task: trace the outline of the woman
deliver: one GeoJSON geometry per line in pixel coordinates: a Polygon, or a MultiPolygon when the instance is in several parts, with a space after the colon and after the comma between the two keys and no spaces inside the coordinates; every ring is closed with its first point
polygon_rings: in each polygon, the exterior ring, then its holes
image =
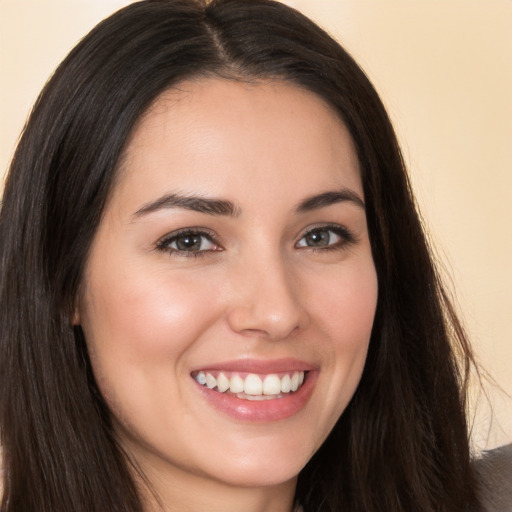
{"type": "Polygon", "coordinates": [[[0,415],[4,465],[2,512],[37,511],[282,510],[421,511],[473,510],[477,508],[464,411],[467,373],[474,360],[432,263],[393,130],[376,92],[358,66],[341,47],[313,23],[286,6],[266,0],[219,0],[206,5],[188,0],[159,0],[134,3],[98,25],[66,58],[40,96],[18,146],[6,184],[1,215],[1,357],[0,415]]]}

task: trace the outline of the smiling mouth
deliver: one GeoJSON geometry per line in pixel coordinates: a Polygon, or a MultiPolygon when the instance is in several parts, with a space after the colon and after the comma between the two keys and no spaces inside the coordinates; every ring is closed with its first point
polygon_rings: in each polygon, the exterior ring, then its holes
{"type": "Polygon", "coordinates": [[[210,371],[199,371],[193,373],[192,376],[199,384],[210,389],[224,394],[233,395],[240,399],[251,400],[269,400],[282,398],[294,393],[302,387],[308,371],[297,371],[267,374],[245,373],[210,371]]]}

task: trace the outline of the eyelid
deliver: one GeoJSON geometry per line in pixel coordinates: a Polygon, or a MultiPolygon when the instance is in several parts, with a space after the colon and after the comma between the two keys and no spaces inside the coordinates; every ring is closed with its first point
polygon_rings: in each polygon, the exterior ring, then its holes
{"type": "MultiPolygon", "coordinates": [[[[194,226],[178,229],[163,236],[155,244],[155,250],[182,257],[196,257],[205,256],[212,253],[224,250],[215,232],[207,228],[194,226]],[[211,243],[215,245],[215,249],[208,249],[193,251],[181,250],[170,246],[175,240],[181,236],[186,234],[190,235],[203,236],[209,239],[211,243]]],[[[330,223],[326,224],[319,223],[308,227],[306,230],[302,231],[294,245],[297,248],[301,250],[320,251],[336,250],[355,243],[359,240],[354,233],[343,225],[330,223]],[[342,239],[332,244],[322,246],[298,246],[299,242],[305,238],[308,234],[320,230],[331,231],[342,239]]]]}
{"type": "Polygon", "coordinates": [[[158,251],[166,252],[172,255],[177,255],[183,257],[194,257],[203,256],[209,253],[216,252],[223,249],[217,238],[217,234],[211,230],[203,227],[186,227],[166,234],[155,243],[155,249],[158,251]],[[170,247],[171,243],[181,236],[186,234],[193,235],[203,236],[209,239],[216,247],[216,249],[212,249],[196,251],[184,251],[170,247]]]}
{"type": "Polygon", "coordinates": [[[299,247],[300,249],[309,250],[325,251],[326,250],[339,248],[356,243],[358,240],[357,236],[349,229],[343,225],[330,223],[326,224],[319,223],[309,227],[299,236],[295,245],[296,247],[299,242],[310,233],[320,230],[332,231],[343,240],[339,242],[331,245],[315,247],[313,246],[307,246],[299,247]]]}

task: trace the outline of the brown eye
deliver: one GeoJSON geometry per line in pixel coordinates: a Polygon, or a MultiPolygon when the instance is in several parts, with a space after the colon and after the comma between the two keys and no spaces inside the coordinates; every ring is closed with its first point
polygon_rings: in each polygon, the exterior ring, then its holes
{"type": "Polygon", "coordinates": [[[181,253],[185,255],[188,253],[201,253],[210,251],[214,251],[218,249],[217,245],[208,234],[202,232],[188,231],[183,231],[167,237],[159,243],[157,247],[159,250],[168,251],[172,253],[181,253]]]}
{"type": "Polygon", "coordinates": [[[204,242],[204,235],[196,234],[183,234],[176,238],[169,246],[175,245],[175,249],[182,251],[196,251],[205,250],[204,246],[209,244],[204,242]]]}

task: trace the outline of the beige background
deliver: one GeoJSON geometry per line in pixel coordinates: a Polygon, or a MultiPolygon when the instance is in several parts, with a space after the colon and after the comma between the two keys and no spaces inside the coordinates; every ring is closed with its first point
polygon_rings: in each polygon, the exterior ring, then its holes
{"type": "MultiPolygon", "coordinates": [[[[314,18],[344,44],[366,70],[385,101],[402,143],[417,195],[433,241],[446,269],[480,360],[504,391],[488,386],[495,412],[493,422],[486,401],[481,402],[474,429],[477,447],[494,446],[512,441],[512,400],[503,393],[512,394],[512,215],[510,207],[512,200],[512,0],[296,0],[287,2],[314,18]]],[[[0,0],[0,178],[6,168],[28,111],[48,76],[77,40],[98,21],[116,9],[131,2],[120,0],[0,0]]]]}

